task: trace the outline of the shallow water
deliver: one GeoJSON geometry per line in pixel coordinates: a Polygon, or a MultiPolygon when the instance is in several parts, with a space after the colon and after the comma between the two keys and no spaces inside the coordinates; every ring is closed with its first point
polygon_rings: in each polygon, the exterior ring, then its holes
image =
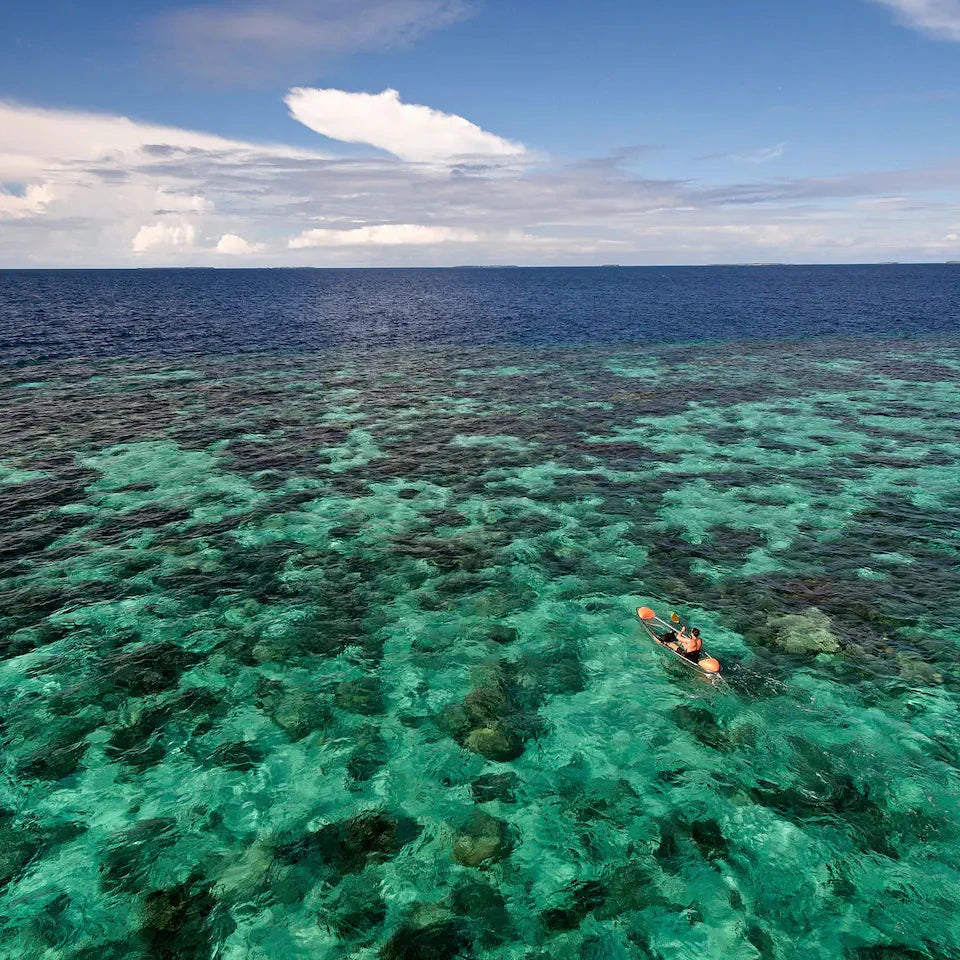
{"type": "Polygon", "coordinates": [[[9,957],[277,957],[730,958],[734,960],[886,960],[960,955],[959,674],[960,571],[960,338],[805,340],[650,346],[415,348],[306,355],[48,362],[7,370],[1,395],[0,671],[4,776],[0,784],[0,952],[9,957]],[[633,612],[640,603],[693,620],[725,668],[716,684],[645,642],[633,612]]]}

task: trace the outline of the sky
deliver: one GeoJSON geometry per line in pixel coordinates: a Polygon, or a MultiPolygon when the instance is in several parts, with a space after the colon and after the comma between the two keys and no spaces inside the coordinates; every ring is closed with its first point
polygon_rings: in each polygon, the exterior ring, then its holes
{"type": "Polygon", "coordinates": [[[0,32],[0,268],[183,266],[437,266],[467,264],[698,264],[752,262],[960,261],[960,0],[726,0],[591,0],[238,0],[204,3],[37,0],[6,7],[0,32]]]}

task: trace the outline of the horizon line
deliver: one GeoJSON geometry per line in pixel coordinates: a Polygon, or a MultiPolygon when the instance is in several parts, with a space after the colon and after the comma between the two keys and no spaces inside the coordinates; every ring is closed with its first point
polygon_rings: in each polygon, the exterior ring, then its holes
{"type": "Polygon", "coordinates": [[[242,265],[206,264],[202,265],[84,266],[0,266],[0,272],[61,271],[101,271],[212,270],[241,271],[268,270],[482,270],[515,269],[531,270],[544,269],[665,269],[741,267],[747,268],[795,267],[915,266],[935,266],[960,265],[959,260],[915,261],[911,260],[863,261],[744,261],[693,263],[628,264],[612,263],[582,264],[465,264],[443,265],[242,265]]]}

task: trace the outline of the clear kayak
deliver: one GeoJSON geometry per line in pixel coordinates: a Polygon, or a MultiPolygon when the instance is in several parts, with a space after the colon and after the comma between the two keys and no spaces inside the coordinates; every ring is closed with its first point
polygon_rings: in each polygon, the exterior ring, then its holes
{"type": "Polygon", "coordinates": [[[660,646],[667,650],[689,666],[708,674],[720,674],[721,666],[718,660],[709,655],[703,647],[696,655],[699,659],[694,659],[668,645],[661,638],[675,633],[683,625],[678,622],[670,622],[658,617],[652,609],[645,607],[639,607],[636,612],[642,626],[649,636],[660,646]]]}

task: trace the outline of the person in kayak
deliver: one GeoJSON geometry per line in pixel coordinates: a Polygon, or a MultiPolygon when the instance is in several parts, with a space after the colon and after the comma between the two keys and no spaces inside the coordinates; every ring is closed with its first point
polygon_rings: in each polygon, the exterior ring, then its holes
{"type": "Polygon", "coordinates": [[[699,628],[691,628],[687,634],[687,628],[682,626],[678,632],[672,632],[661,639],[662,642],[692,662],[698,662],[702,643],[699,628]]]}

